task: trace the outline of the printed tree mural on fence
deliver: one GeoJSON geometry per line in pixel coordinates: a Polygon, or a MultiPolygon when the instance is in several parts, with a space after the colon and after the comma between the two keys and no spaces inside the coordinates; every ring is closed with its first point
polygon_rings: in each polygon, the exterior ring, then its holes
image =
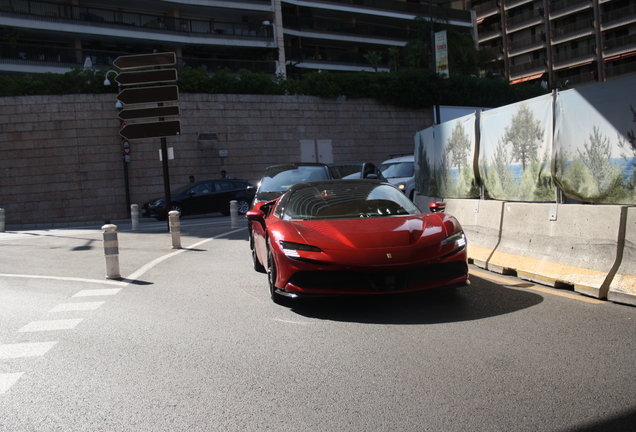
{"type": "MultiPolygon", "coordinates": [[[[636,174],[634,171],[636,168],[636,135],[633,129],[626,131],[627,143],[619,133],[618,135],[618,145],[623,151],[620,156],[629,164],[633,167],[631,177],[625,182],[625,186],[631,193],[633,199],[636,199],[636,174]]],[[[632,115],[632,122],[636,124],[636,111],[631,104],[630,108],[632,115]]]]}
{"type": "Polygon", "coordinates": [[[455,124],[450,137],[448,138],[438,165],[435,166],[435,175],[436,183],[439,188],[441,197],[466,198],[479,197],[479,191],[472,168],[472,161],[471,159],[473,142],[463,126],[462,122],[458,120],[455,124]],[[456,169],[457,175],[453,174],[452,168],[456,169]]]}
{"type": "Polygon", "coordinates": [[[489,160],[483,160],[479,166],[486,189],[486,194],[492,198],[525,201],[548,201],[554,199],[555,193],[550,174],[547,169],[549,158],[547,151],[540,157],[545,132],[540,120],[534,118],[533,112],[526,103],[521,103],[516,114],[511,117],[511,125],[504,127],[504,134],[499,138],[497,147],[489,160]],[[521,175],[515,175],[515,163],[519,164],[521,175]]]}

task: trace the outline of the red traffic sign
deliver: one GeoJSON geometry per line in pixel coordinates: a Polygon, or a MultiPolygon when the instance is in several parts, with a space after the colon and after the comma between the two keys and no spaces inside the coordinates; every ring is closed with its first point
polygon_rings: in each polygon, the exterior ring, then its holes
{"type": "Polygon", "coordinates": [[[181,124],[179,120],[174,120],[172,121],[164,121],[144,123],[126,124],[119,132],[120,135],[128,140],[144,139],[149,138],[162,138],[172,136],[177,136],[181,135],[181,124]]]}
{"type": "Polygon", "coordinates": [[[176,65],[176,56],[174,52],[164,52],[162,53],[145,54],[137,55],[121,56],[114,60],[113,64],[120,69],[126,70],[129,69],[134,69],[147,67],[166,66],[176,65]]]}
{"type": "Polygon", "coordinates": [[[122,72],[115,77],[116,82],[122,85],[147,84],[165,82],[172,82],[177,81],[177,69],[158,69],[156,70],[129,72],[122,72]]]}
{"type": "Polygon", "coordinates": [[[123,150],[124,155],[130,155],[130,144],[128,140],[126,139],[125,138],[122,142],[123,150]]]}
{"type": "Polygon", "coordinates": [[[123,110],[118,113],[118,117],[122,120],[126,120],[145,119],[152,118],[175,117],[180,115],[180,107],[176,105],[171,106],[144,108],[123,110]]]}
{"type": "Polygon", "coordinates": [[[174,85],[169,86],[144,87],[140,88],[128,88],[123,90],[117,95],[117,99],[123,103],[129,105],[153,103],[173,102],[179,100],[178,86],[174,85]]]}

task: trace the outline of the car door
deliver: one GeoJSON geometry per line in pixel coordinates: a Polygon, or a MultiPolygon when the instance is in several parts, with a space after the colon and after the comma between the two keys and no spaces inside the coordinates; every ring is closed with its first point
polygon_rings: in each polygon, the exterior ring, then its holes
{"type": "Polygon", "coordinates": [[[209,203],[209,212],[215,212],[228,213],[230,210],[230,201],[234,199],[234,188],[231,180],[213,180],[214,191],[209,203]]]}
{"type": "Polygon", "coordinates": [[[182,210],[184,214],[196,214],[205,213],[213,190],[213,186],[212,182],[202,182],[189,189],[186,193],[187,197],[183,199],[182,206],[182,210]]]}

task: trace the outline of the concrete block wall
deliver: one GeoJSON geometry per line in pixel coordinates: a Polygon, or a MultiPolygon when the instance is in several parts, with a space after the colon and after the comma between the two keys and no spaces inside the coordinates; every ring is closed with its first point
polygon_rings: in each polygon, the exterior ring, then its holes
{"type": "Polygon", "coordinates": [[[559,288],[568,287],[581,294],[636,306],[636,207],[623,206],[584,205],[568,204],[564,205],[477,200],[445,199],[447,213],[457,217],[466,233],[468,242],[468,256],[477,266],[494,272],[515,274],[520,278],[559,288]]]}
{"type": "MultiPolygon", "coordinates": [[[[179,104],[181,110],[182,136],[167,138],[168,147],[174,148],[175,159],[169,162],[170,183],[173,191],[187,184],[190,174],[197,180],[218,177],[222,168],[232,177],[257,180],[268,165],[300,160],[300,140],[331,140],[334,161],[368,161],[378,164],[393,154],[413,152],[413,137],[417,131],[431,126],[433,122],[432,110],[412,110],[380,104],[372,100],[332,100],[303,96],[276,96],[181,94],[179,104]],[[228,157],[221,156],[220,150],[227,151],[228,157]]],[[[5,209],[7,227],[33,227],[124,219],[127,215],[122,147],[114,94],[99,95],[30,96],[0,98],[0,207],[5,209]]],[[[163,195],[163,171],[159,159],[160,139],[131,141],[131,161],[128,165],[130,202],[140,204],[163,195]]]]}

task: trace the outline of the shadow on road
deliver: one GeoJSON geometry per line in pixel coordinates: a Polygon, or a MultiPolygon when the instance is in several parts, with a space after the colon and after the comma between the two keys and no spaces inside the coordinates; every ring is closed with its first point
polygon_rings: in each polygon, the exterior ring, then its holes
{"type": "Polygon", "coordinates": [[[327,297],[302,299],[293,303],[292,311],[302,316],[318,319],[375,324],[433,324],[476,320],[511,313],[537,305],[543,301],[543,297],[535,293],[507,288],[472,276],[473,285],[459,288],[431,290],[415,293],[387,295],[327,297]]]}

